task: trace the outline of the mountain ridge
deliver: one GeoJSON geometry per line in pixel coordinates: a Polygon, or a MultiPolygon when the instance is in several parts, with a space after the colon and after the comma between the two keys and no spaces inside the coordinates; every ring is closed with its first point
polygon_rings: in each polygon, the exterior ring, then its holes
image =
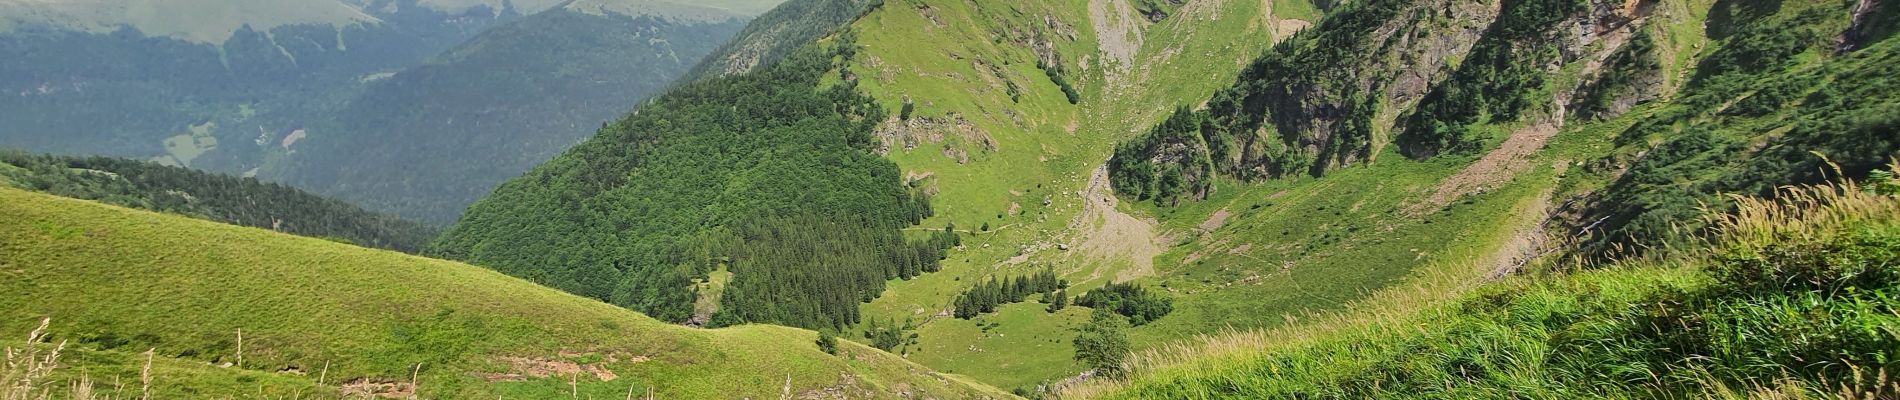
{"type": "Polygon", "coordinates": [[[238,2],[219,0],[59,0],[0,0],[0,33],[29,28],[52,29],[68,29],[96,33],[108,33],[123,28],[130,28],[154,37],[169,37],[197,43],[220,44],[244,26],[265,32],[280,26],[310,24],[342,27],[359,24],[381,25],[383,20],[340,0],[258,0],[238,2]]]}

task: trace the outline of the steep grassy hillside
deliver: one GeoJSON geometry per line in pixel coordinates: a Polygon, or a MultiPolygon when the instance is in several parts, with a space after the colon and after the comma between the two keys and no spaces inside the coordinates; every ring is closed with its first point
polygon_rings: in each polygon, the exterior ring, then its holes
{"type": "Polygon", "coordinates": [[[1608,263],[1581,272],[1516,278],[1494,283],[1442,305],[1387,303],[1393,310],[1330,322],[1354,327],[1319,335],[1296,330],[1223,335],[1202,344],[1165,349],[1131,363],[1142,371],[1132,382],[1075,388],[1063,398],[1407,398],[1430,397],[1487,398],[1888,398],[1900,390],[1885,372],[1899,368],[1893,357],[1900,344],[1900,319],[1891,293],[1900,278],[1900,183],[1883,173],[1864,188],[1853,184],[1777,190],[1778,199],[1739,199],[1735,214],[1709,218],[1718,233],[1708,241],[1671,249],[1655,257],[1608,263]]]}
{"type": "Polygon", "coordinates": [[[216,221],[411,253],[417,252],[439,233],[439,228],[370,212],[349,204],[280,185],[147,162],[103,157],[78,157],[35,155],[0,149],[0,185],[74,198],[99,201],[120,206],[191,216],[216,221]]]}
{"type": "Polygon", "coordinates": [[[0,189],[0,237],[0,307],[0,331],[15,341],[47,317],[52,318],[50,343],[64,341],[69,347],[61,377],[84,375],[96,382],[136,382],[146,349],[154,349],[154,398],[271,397],[358,397],[370,392],[438,398],[550,398],[578,393],[595,398],[619,398],[631,391],[666,398],[771,398],[783,394],[885,399],[917,394],[947,399],[1006,396],[863,346],[845,345],[837,357],[817,351],[812,331],[758,325],[700,331],[663,323],[617,307],[576,297],[472,266],[9,189],[0,189]]]}
{"type": "Polygon", "coordinates": [[[913,359],[940,369],[960,371],[1005,388],[1034,388],[1037,383],[1070,377],[1086,368],[1071,360],[1071,329],[1088,319],[1088,309],[1074,309],[1051,314],[1035,301],[1000,307],[996,313],[968,320],[952,318],[950,307],[958,294],[985,279],[1022,276],[1051,267],[1078,286],[1067,291],[1072,296],[1111,281],[1127,281],[1154,273],[1152,259],[1169,245],[1151,224],[1119,207],[1099,169],[1115,142],[1136,133],[1131,127],[1153,123],[1176,104],[1191,104],[1234,77],[1243,63],[1309,23],[1319,12],[1307,2],[1196,1],[1155,22],[1139,14],[1132,3],[1109,1],[955,2],[893,1],[854,24],[865,50],[852,70],[864,91],[894,109],[912,108],[908,118],[894,116],[878,130],[881,150],[933,195],[937,215],[924,226],[952,224],[969,235],[945,263],[944,271],[897,284],[866,308],[871,317],[918,323],[919,345],[909,348],[913,359]]]}
{"type": "MultiPolygon", "coordinates": [[[[915,321],[920,343],[909,348],[915,360],[1010,388],[1031,388],[1087,369],[1070,359],[1073,330],[1089,318],[1087,309],[1047,313],[1041,304],[1010,305],[974,319],[955,319],[948,310],[959,293],[986,279],[1019,276],[1051,266],[1075,283],[1071,296],[1110,281],[1142,283],[1173,297],[1173,313],[1127,332],[1139,350],[1225,329],[1289,326],[1396,291],[1458,292],[1512,272],[1578,241],[1631,236],[1616,221],[1652,210],[1692,210],[1697,200],[1721,204],[1720,192],[1754,193],[1776,184],[1815,181],[1818,162],[1806,149],[1846,158],[1844,173],[1861,174],[1894,153],[1887,57],[1880,40],[1825,41],[1887,26],[1884,8],[1844,3],[1519,1],[1515,2],[1369,1],[1338,5],[1321,20],[1313,6],[1272,2],[964,2],[893,1],[854,24],[866,49],[853,69],[865,91],[888,107],[913,109],[879,129],[888,156],[932,193],[937,216],[923,225],[953,224],[971,234],[939,272],[896,284],[866,309],[873,320],[915,321]],[[1706,130],[1719,139],[1712,145],[1667,151],[1668,142],[1706,130]],[[1757,154],[1743,143],[1768,143],[1769,150],[1757,154]],[[1738,109],[1752,98],[1772,107],[1738,109]]],[[[1670,212],[1649,217],[1656,227],[1696,223],[1696,213],[1670,212]]],[[[1634,236],[1661,237],[1653,228],[1634,236]]]]}

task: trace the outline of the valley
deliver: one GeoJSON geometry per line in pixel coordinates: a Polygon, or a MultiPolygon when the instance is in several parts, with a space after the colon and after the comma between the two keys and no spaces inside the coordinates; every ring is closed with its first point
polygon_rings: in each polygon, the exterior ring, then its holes
{"type": "MultiPolygon", "coordinates": [[[[0,152],[0,218],[0,271],[0,287],[26,295],[0,301],[0,334],[44,327],[78,356],[43,383],[132,375],[145,362],[182,381],[162,388],[169,396],[235,396],[242,391],[396,398],[578,397],[707,398],[1890,398],[1900,387],[1880,375],[1895,368],[1895,226],[1900,110],[1900,3],[1875,1],[1715,0],[801,0],[694,5],[628,0],[533,2],[351,0],[352,9],[475,13],[493,19],[433,56],[323,96],[327,115],[256,136],[252,105],[153,132],[164,150],[113,154],[247,176],[234,178],[128,161],[0,152]],[[229,158],[255,141],[266,154],[229,158]],[[235,331],[252,337],[244,358],[235,331]]],[[[108,142],[13,135],[0,114],[0,145],[66,154],[108,142]]]]}

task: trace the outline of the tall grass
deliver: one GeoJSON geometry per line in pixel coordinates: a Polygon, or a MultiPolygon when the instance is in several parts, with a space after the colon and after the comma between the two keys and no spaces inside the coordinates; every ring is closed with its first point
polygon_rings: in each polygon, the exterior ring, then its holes
{"type": "Polygon", "coordinates": [[[51,318],[45,318],[36,328],[29,332],[25,344],[18,348],[6,347],[4,368],[0,370],[0,400],[44,400],[57,398],[76,400],[112,400],[116,398],[105,395],[95,388],[95,384],[90,377],[82,375],[77,378],[63,382],[52,377],[59,368],[61,352],[65,350],[67,343],[63,340],[49,349],[41,344],[46,337],[51,318]]]}
{"type": "Polygon", "coordinates": [[[59,353],[65,348],[64,340],[48,352],[42,353],[39,343],[51,319],[43,319],[39,326],[28,334],[26,345],[19,349],[11,347],[5,348],[5,369],[0,371],[0,392],[0,400],[44,399],[50,396],[50,392],[46,390],[47,378],[58,366],[59,353]]]}
{"type": "MultiPolygon", "coordinates": [[[[1850,182],[1834,185],[1784,188],[1772,198],[1737,198],[1737,212],[1707,217],[1719,233],[1695,246],[1682,246],[1648,258],[1613,262],[1577,272],[1488,283],[1462,294],[1411,292],[1386,293],[1366,304],[1393,306],[1385,310],[1363,308],[1272,331],[1229,332],[1132,356],[1133,380],[1096,382],[1064,388],[1063,398],[1261,398],[1468,397],[1557,398],[1896,398],[1900,386],[1889,374],[1900,369],[1900,199],[1850,182]]],[[[1462,278],[1446,276],[1416,288],[1455,289],[1462,278]]],[[[1884,180],[1869,187],[1891,186],[1884,180]]]]}

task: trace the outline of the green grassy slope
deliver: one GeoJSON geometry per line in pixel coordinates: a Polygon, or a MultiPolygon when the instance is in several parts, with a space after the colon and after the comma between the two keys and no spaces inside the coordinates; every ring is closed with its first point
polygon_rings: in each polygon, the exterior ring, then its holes
{"type": "MultiPolygon", "coordinates": [[[[1012,389],[1073,376],[1084,368],[1069,360],[1068,339],[1087,311],[1045,314],[1033,302],[967,321],[942,313],[959,291],[988,277],[1021,275],[1051,265],[1084,290],[1108,281],[1133,281],[1161,288],[1176,298],[1176,313],[1130,332],[1138,349],[1158,349],[1199,334],[1251,328],[1301,328],[1338,310],[1364,310],[1396,296],[1427,303],[1445,300],[1551,252],[1550,244],[1590,224],[1578,216],[1652,145],[1681,132],[1631,129],[1646,123],[1715,126],[1735,138],[1718,149],[1774,141],[1793,124],[1787,115],[1834,115],[1835,122],[1804,123],[1808,131],[1892,104],[1866,85],[1821,92],[1809,85],[1774,98],[1850,92],[1879,101],[1838,108],[1819,102],[1798,112],[1758,115],[1713,111],[1687,118],[1669,101],[1703,91],[1723,93],[1714,106],[1751,95],[1750,90],[1696,88],[1697,71],[1728,42],[1710,39],[1710,10],[1755,10],[1733,2],[1667,1],[1632,9],[1608,1],[1582,4],[1632,20],[1629,25],[1492,39],[1491,48],[1522,48],[1524,60],[1560,54],[1545,70],[1512,72],[1532,79],[1490,95],[1530,101],[1513,119],[1481,116],[1460,131],[1480,139],[1473,150],[1429,158],[1408,158],[1388,142],[1400,134],[1412,106],[1460,69],[1467,46],[1404,48],[1408,44],[1481,37],[1492,17],[1517,25],[1546,18],[1535,5],[1505,11],[1461,3],[1455,13],[1429,1],[1379,2],[1400,9],[1382,22],[1405,33],[1367,42],[1368,54],[1348,54],[1336,70],[1381,66],[1359,76],[1321,69],[1306,76],[1345,91],[1275,97],[1310,109],[1320,127],[1294,136],[1325,142],[1341,123],[1314,104],[1348,104],[1374,119],[1363,154],[1328,163],[1324,178],[1296,175],[1266,182],[1215,178],[1211,197],[1170,207],[1085,196],[1092,172],[1106,160],[1113,143],[1144,133],[1176,106],[1200,107],[1270,45],[1317,18],[1318,10],[1292,2],[1198,1],[1167,9],[1167,19],[1123,24],[1122,3],[1138,10],[1141,1],[948,2],[894,0],[854,24],[865,49],[853,69],[863,89],[893,110],[913,103],[912,120],[889,122],[881,134],[893,161],[935,193],[938,215],[923,226],[953,223],[972,234],[937,273],[895,284],[865,309],[870,318],[920,321],[913,360],[1012,389]],[[1599,113],[1580,100],[1615,76],[1612,56],[1644,34],[1650,37],[1656,62],[1612,100],[1628,112],[1599,113]],[[1036,65],[1051,49],[1082,96],[1073,106],[1036,65]],[[1403,78],[1420,69],[1433,70],[1414,82],[1403,78]]],[[[1817,83],[1840,79],[1874,83],[1885,53],[1833,54],[1823,45],[1800,45],[1756,81],[1771,82],[1782,76],[1817,83]]],[[[1847,29],[1849,4],[1790,4],[1771,10],[1767,25],[1794,19],[1790,29],[1816,38],[1847,29]]],[[[1588,24],[1585,11],[1537,28],[1588,24]]],[[[1744,173],[1696,173],[1696,179],[1748,180],[1744,173]]],[[[1751,47],[1783,42],[1770,33],[1746,39],[1751,47]]],[[[1832,147],[1848,136],[1805,135],[1832,147]]],[[[1308,41],[1304,49],[1324,49],[1337,44],[1308,41]]],[[[1863,141],[1877,151],[1891,141],[1863,141]]],[[[1790,150],[1806,142],[1785,139],[1790,150]]]]}
{"type": "Polygon", "coordinates": [[[1093,206],[1081,196],[1116,142],[1161,117],[1175,105],[1193,104],[1236,76],[1244,63],[1315,16],[1314,6],[1303,2],[1193,2],[1154,24],[1109,1],[948,2],[890,1],[853,25],[864,50],[853,70],[861,89],[895,111],[908,99],[915,110],[910,121],[889,121],[879,134],[889,158],[933,192],[938,216],[921,224],[936,227],[950,222],[972,234],[937,273],[897,283],[865,308],[872,318],[921,321],[919,346],[910,357],[935,368],[966,374],[1005,388],[1027,387],[1077,374],[1084,368],[1070,360],[1070,329],[1088,319],[1087,309],[1047,315],[1036,302],[1004,307],[996,314],[963,321],[940,315],[961,290],[988,277],[1020,276],[1050,265],[1083,288],[1152,274],[1146,261],[1165,247],[1157,229],[1113,206],[1093,206]],[[1037,64],[1053,60],[1080,93],[1078,105],[1069,103],[1060,88],[1037,64]]]}
{"type": "MultiPolygon", "coordinates": [[[[1699,226],[1702,213],[1729,209],[1727,193],[1766,194],[1773,185],[1814,181],[1833,174],[1861,175],[1893,154],[1892,42],[1863,41],[1850,53],[1817,39],[1853,29],[1849,3],[1803,3],[1761,8],[1759,3],[1682,1],[1655,3],[1630,37],[1651,36],[1656,64],[1646,71],[1594,70],[1586,55],[1541,73],[1536,85],[1514,94],[1537,103],[1515,120],[1485,116],[1468,128],[1487,141],[1469,154],[1409,160],[1389,149],[1372,154],[1377,163],[1328,171],[1327,176],[1251,183],[1220,180],[1212,197],[1174,207],[1138,207],[1159,218],[1162,230],[1183,233],[1175,247],[1156,259],[1157,280],[1178,296],[1176,314],[1130,332],[1137,344],[1176,362],[1226,350],[1246,355],[1201,361],[1141,378],[1122,398],[1279,397],[1318,393],[1344,397],[1483,396],[1572,397],[1592,392],[1591,379],[1622,380],[1612,396],[1732,396],[1698,386],[1726,384],[1741,392],[1772,385],[1774,374],[1730,364],[1708,371],[1667,362],[1604,354],[1570,357],[1563,340],[1623,340],[1615,335],[1586,336],[1602,322],[1626,318],[1619,310],[1702,277],[1676,270],[1585,275],[1538,290],[1504,314],[1471,309],[1486,300],[1463,295],[1472,289],[1511,291],[1514,284],[1487,287],[1486,283],[1528,265],[1569,264],[1570,246],[1636,213],[1649,230],[1623,230],[1656,243],[1674,226],[1699,226]],[[1630,111],[1595,115],[1580,99],[1617,72],[1651,97],[1621,104],[1630,111]],[[1224,326],[1271,329],[1255,334],[1215,335],[1205,347],[1167,345],[1187,335],[1217,331],[1224,326]],[[1632,374],[1610,379],[1568,363],[1600,363],[1596,367],[1642,372],[1672,383],[1644,386],[1632,374]],[[1596,322],[1532,324],[1510,319],[1527,312],[1596,322]],[[1341,328],[1370,322],[1384,323],[1375,334],[1360,335],[1341,328]],[[1831,173],[1809,149],[1842,161],[1831,173]],[[1540,302],[1584,302],[1575,309],[1549,310],[1540,302]],[[1514,347],[1548,339],[1552,348],[1514,347]],[[1489,337],[1496,332],[1535,332],[1514,337],[1489,337]],[[1412,333],[1421,326],[1453,328],[1412,333]],[[1552,135],[1529,146],[1524,140],[1552,135]],[[1701,379],[1697,373],[1728,374],[1701,379]]],[[[1728,351],[1778,343],[1722,343],[1725,349],[1678,350],[1677,357],[1718,357],[1723,363],[1780,363],[1768,355],[1728,351]]],[[[1880,349],[1851,343],[1818,344],[1786,351],[1819,351],[1842,357],[1881,357],[1880,349]]],[[[1849,378],[1841,370],[1818,374],[1832,381],[1793,384],[1798,390],[1825,391],[1849,378]]],[[[1583,47],[1584,54],[1620,51],[1611,42],[1583,47]]],[[[1684,344],[1637,343],[1639,353],[1684,344]]],[[[1707,317],[1761,310],[1704,311],[1707,317]]],[[[1782,301],[1775,294],[1741,301],[1782,301]]],[[[1790,369],[1839,364],[1828,360],[1790,369]]]]}
{"type": "Polygon", "coordinates": [[[1899,368],[1893,357],[1900,344],[1900,318],[1892,291],[1900,281],[1900,186],[1889,178],[1864,188],[1851,185],[1780,191],[1781,200],[1743,199],[1735,216],[1711,219],[1721,233],[1701,244],[1675,248],[1658,257],[1608,263],[1584,272],[1515,278],[1495,283],[1439,306],[1413,305],[1392,317],[1362,319],[1364,325],[1315,339],[1269,331],[1230,335],[1196,346],[1179,347],[1136,363],[1144,372],[1131,382],[1074,388],[1066,398],[1578,398],[1887,398],[1900,389],[1884,372],[1899,368]]]}
{"type": "Polygon", "coordinates": [[[570,364],[590,373],[597,367],[614,375],[583,373],[575,379],[578,390],[595,398],[618,397],[630,390],[677,398],[777,397],[782,393],[844,393],[852,397],[898,397],[901,392],[951,398],[1008,396],[862,346],[850,345],[840,357],[818,352],[811,331],[771,326],[746,326],[715,330],[696,330],[663,323],[617,307],[576,297],[474,266],[8,189],[0,192],[0,262],[0,331],[15,341],[44,317],[53,318],[53,336],[81,349],[67,358],[67,376],[83,373],[96,380],[135,379],[144,349],[155,348],[160,360],[155,366],[160,397],[288,396],[293,393],[332,398],[345,384],[367,382],[406,383],[419,364],[420,395],[435,398],[548,397],[568,395],[570,376],[528,377],[518,381],[492,378],[531,370],[501,357],[570,364]],[[212,366],[238,362],[238,331],[242,330],[242,364],[227,369],[212,366]]]}

